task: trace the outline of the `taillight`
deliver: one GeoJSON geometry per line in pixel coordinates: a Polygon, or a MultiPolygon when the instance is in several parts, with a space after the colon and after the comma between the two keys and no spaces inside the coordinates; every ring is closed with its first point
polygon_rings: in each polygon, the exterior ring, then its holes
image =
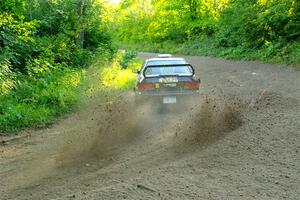
{"type": "Polygon", "coordinates": [[[155,84],[151,83],[139,83],[137,86],[139,90],[154,90],[155,88],[155,84]]]}
{"type": "Polygon", "coordinates": [[[184,89],[199,89],[200,85],[201,84],[197,81],[194,81],[190,82],[186,82],[184,85],[184,89]]]}

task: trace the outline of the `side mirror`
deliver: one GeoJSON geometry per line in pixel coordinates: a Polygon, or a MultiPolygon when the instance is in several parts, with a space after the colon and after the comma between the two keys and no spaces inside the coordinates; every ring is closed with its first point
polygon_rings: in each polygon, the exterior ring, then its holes
{"type": "Polygon", "coordinates": [[[133,74],[134,73],[137,73],[138,75],[139,71],[138,69],[132,69],[133,74]]]}

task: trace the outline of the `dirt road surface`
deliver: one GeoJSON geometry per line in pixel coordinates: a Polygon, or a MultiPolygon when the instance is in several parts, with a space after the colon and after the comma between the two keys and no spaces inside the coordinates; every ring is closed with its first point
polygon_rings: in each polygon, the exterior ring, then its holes
{"type": "MultiPolygon", "coordinates": [[[[49,127],[41,130],[28,131],[14,138],[0,137],[0,199],[151,199],[273,199],[300,199],[300,73],[291,67],[265,64],[258,62],[234,61],[204,57],[185,57],[194,66],[202,81],[201,95],[181,104],[164,108],[154,103],[148,102],[138,105],[134,104],[134,96],[129,92],[118,97],[116,101],[109,101],[109,93],[89,100],[85,109],[60,120],[49,127]]],[[[146,58],[155,56],[155,54],[141,53],[139,57],[146,58]]]]}

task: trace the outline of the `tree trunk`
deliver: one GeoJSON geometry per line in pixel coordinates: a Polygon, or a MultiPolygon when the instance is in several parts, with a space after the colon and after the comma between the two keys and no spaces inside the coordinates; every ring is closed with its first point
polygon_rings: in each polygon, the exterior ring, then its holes
{"type": "Polygon", "coordinates": [[[89,0],[80,0],[78,3],[77,11],[78,15],[79,23],[78,33],[77,35],[76,44],[82,48],[83,48],[84,43],[84,39],[85,33],[84,35],[85,23],[85,18],[86,14],[87,2],[89,0]]]}

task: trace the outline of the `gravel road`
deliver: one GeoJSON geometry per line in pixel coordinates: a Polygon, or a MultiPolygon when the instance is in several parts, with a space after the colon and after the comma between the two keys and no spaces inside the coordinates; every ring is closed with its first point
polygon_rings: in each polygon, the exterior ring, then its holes
{"type": "MultiPolygon", "coordinates": [[[[0,137],[0,199],[163,199],[221,199],[288,199],[297,200],[300,196],[300,73],[290,66],[263,64],[259,62],[234,61],[205,57],[185,57],[195,68],[202,81],[202,87],[200,95],[175,106],[169,106],[162,111],[162,107],[152,102],[146,102],[140,105],[135,105],[133,93],[129,92],[120,96],[114,101],[110,101],[110,94],[106,94],[90,99],[83,110],[59,120],[49,127],[41,130],[28,130],[19,136],[10,138],[0,137]]],[[[156,54],[140,53],[141,58],[152,57],[156,54]]]]}

